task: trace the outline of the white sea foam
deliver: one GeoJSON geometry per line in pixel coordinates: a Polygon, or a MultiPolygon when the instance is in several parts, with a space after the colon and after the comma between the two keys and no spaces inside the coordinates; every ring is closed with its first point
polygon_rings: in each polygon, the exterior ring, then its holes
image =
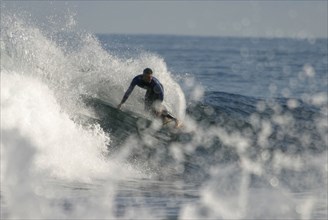
{"type": "MultiPolygon", "coordinates": [[[[74,122],[75,114],[85,110],[80,101],[80,94],[104,98],[107,101],[118,104],[134,75],[140,74],[145,67],[153,68],[156,76],[162,81],[166,89],[166,105],[176,114],[183,118],[185,107],[185,102],[183,92],[179,86],[172,78],[163,59],[155,55],[146,53],[132,60],[122,60],[103,50],[97,39],[89,34],[76,34],[77,40],[75,47],[70,51],[58,44],[55,33],[49,39],[49,33],[19,18],[15,14],[3,13],[1,17],[1,132],[1,193],[2,201],[1,206],[6,208],[1,217],[8,218],[65,218],[69,217],[82,218],[95,216],[106,218],[111,217],[114,213],[112,200],[115,194],[114,189],[117,182],[113,179],[140,177],[144,176],[138,169],[122,161],[124,154],[117,155],[117,158],[109,158],[107,152],[110,145],[110,134],[105,132],[97,125],[86,127],[74,122]],[[53,180],[71,184],[75,182],[83,184],[90,183],[92,187],[100,178],[107,187],[100,189],[102,194],[100,199],[89,198],[82,202],[78,201],[73,202],[74,210],[66,211],[70,203],[65,204],[65,196],[58,188],[57,184],[48,186],[48,182],[53,180]],[[89,207],[97,209],[90,212],[89,207]],[[60,200],[58,204],[52,200],[60,200]]],[[[143,106],[140,100],[144,91],[136,89],[126,106],[127,110],[138,111],[139,105],[141,110],[143,106]]],[[[52,27],[52,31],[57,30],[52,27]]]]}
{"type": "MultiPolygon", "coordinates": [[[[153,68],[156,77],[164,84],[166,94],[165,103],[180,118],[184,117],[186,104],[184,95],[179,85],[175,82],[164,61],[160,56],[144,52],[133,58],[127,59],[119,58],[104,49],[95,36],[87,33],[73,33],[76,41],[70,46],[55,33],[50,33],[5,12],[1,19],[1,158],[1,205],[5,210],[1,217],[10,218],[117,218],[117,211],[115,197],[121,189],[117,184],[117,179],[149,177],[139,172],[138,163],[124,163],[131,151],[142,148],[139,140],[129,136],[114,159],[106,155],[111,142],[111,133],[106,133],[98,126],[83,127],[72,120],[77,112],[86,111],[79,98],[81,94],[99,97],[115,105],[120,101],[132,78],[146,67],[153,68]]],[[[239,157],[237,162],[229,165],[211,164],[202,157],[196,157],[191,166],[210,167],[209,176],[201,185],[196,194],[200,196],[196,203],[182,204],[178,219],[208,218],[216,219],[271,218],[310,218],[315,205],[320,204],[326,205],[324,188],[327,174],[327,159],[324,154],[319,157],[302,157],[286,154],[278,150],[271,153],[268,148],[274,128],[283,130],[282,139],[286,134],[298,138],[293,129],[294,120],[290,114],[283,115],[279,105],[266,106],[264,102],[258,104],[258,113],[254,113],[250,118],[250,125],[254,131],[228,130],[224,127],[216,125],[204,127],[187,116],[185,126],[186,131],[194,132],[189,143],[183,144],[174,141],[169,147],[169,153],[174,159],[168,167],[157,167],[164,174],[182,174],[186,168],[184,164],[196,151],[199,146],[203,146],[205,150],[210,149],[213,142],[218,139],[239,157]],[[300,199],[292,193],[289,181],[297,188],[314,188],[319,191],[300,199]],[[274,112],[274,117],[263,119],[258,115],[270,107],[274,112]],[[260,180],[259,187],[252,188],[253,178],[260,180]],[[259,145],[259,152],[254,153],[253,145],[259,145]],[[282,175],[281,172],[290,172],[294,176],[282,175]],[[323,194],[322,198],[316,194],[323,194]]],[[[136,183],[136,187],[123,192],[130,192],[140,206],[128,206],[121,218],[155,218],[166,208],[152,210],[141,191],[152,192],[140,187],[141,181],[136,183]]],[[[141,99],[145,92],[137,87],[123,108],[142,113],[143,107],[141,99]]],[[[308,102],[316,104],[324,110],[323,114],[327,117],[327,97],[324,93],[314,97],[304,97],[308,102]]],[[[327,142],[327,124],[318,118],[314,127],[318,130],[318,136],[327,142]]],[[[186,82],[190,87],[192,100],[199,100],[204,94],[204,90],[193,83],[186,82]]],[[[168,194],[190,193],[179,190],[183,183],[169,185],[168,194]]],[[[148,138],[150,147],[157,150],[158,155],[163,155],[163,148],[157,148],[155,140],[148,138]]],[[[313,141],[313,137],[304,135],[301,138],[306,146],[313,141]]],[[[287,105],[294,110],[299,104],[292,100],[287,105]]],[[[197,178],[203,174],[197,170],[192,178],[197,178]]],[[[215,110],[209,108],[205,113],[210,116],[215,110]]],[[[316,77],[312,70],[306,74],[311,77],[316,77]]],[[[158,156],[151,163],[162,161],[158,156]]],[[[75,21],[69,21],[67,25],[72,26],[75,21]]],[[[322,216],[327,216],[325,207],[322,216]]],[[[56,31],[56,27],[52,27],[50,31],[56,31]]]]}

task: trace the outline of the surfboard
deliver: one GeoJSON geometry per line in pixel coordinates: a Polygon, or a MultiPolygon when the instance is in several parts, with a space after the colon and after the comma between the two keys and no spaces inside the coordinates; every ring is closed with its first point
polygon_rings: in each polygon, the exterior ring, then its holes
{"type": "Polygon", "coordinates": [[[83,100],[86,105],[92,108],[97,119],[96,122],[106,131],[114,135],[111,135],[116,138],[116,142],[120,142],[125,140],[129,136],[132,134],[137,134],[141,138],[151,135],[162,140],[170,140],[173,138],[171,136],[180,132],[183,125],[180,122],[177,127],[173,119],[169,119],[166,123],[162,124],[162,120],[158,119],[150,119],[129,110],[119,109],[111,103],[101,99],[93,97],[84,96],[83,100]]]}

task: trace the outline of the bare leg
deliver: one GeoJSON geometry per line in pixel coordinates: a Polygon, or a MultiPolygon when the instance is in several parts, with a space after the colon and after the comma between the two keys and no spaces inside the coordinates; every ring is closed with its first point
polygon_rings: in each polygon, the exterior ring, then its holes
{"type": "Polygon", "coordinates": [[[175,122],[175,127],[179,127],[180,123],[178,119],[173,116],[172,116],[165,108],[162,112],[161,116],[163,121],[163,125],[164,124],[168,123],[167,120],[168,119],[174,120],[175,122]]]}

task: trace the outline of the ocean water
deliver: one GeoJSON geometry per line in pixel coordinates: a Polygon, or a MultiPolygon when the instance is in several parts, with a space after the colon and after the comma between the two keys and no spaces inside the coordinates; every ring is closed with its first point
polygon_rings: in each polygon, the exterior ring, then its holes
{"type": "Polygon", "coordinates": [[[75,30],[71,22],[63,23],[51,22],[52,26],[45,26],[18,14],[3,12],[1,18],[1,218],[6,219],[207,219],[326,219],[328,215],[327,192],[328,159],[327,155],[328,107],[327,90],[328,56],[327,39],[288,39],[236,38],[154,35],[107,35],[75,30]],[[144,90],[136,88],[120,112],[115,109],[133,77],[146,67],[152,68],[156,77],[163,83],[165,90],[165,106],[182,121],[184,126],[180,129],[162,128],[156,119],[151,119],[143,110],[144,90]]]}

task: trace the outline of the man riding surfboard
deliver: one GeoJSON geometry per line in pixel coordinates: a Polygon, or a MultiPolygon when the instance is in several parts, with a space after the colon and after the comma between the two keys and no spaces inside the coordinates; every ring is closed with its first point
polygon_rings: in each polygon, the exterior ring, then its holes
{"type": "Polygon", "coordinates": [[[134,77],[129,87],[125,93],[120,103],[117,107],[121,110],[121,107],[129,97],[133,90],[136,85],[146,90],[144,106],[145,111],[150,112],[153,116],[160,117],[162,120],[163,124],[165,124],[172,120],[174,120],[177,128],[180,124],[179,120],[172,116],[162,104],[164,97],[164,87],[157,78],[153,77],[153,71],[149,68],[143,69],[143,74],[138,75],[134,77]]]}

